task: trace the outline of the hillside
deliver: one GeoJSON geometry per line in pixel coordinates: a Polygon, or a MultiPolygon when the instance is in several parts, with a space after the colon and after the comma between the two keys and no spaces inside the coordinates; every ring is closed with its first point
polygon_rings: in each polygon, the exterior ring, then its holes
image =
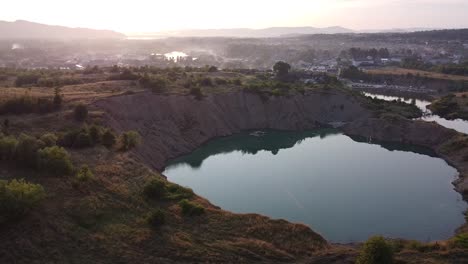
{"type": "Polygon", "coordinates": [[[314,28],[316,27],[275,27],[260,29],[239,28],[225,29],[189,29],[177,31],[167,31],[143,34],[141,37],[145,36],[174,37],[239,37],[262,38],[276,37],[309,34],[329,34],[348,33],[352,33],[354,30],[336,26],[338,27],[314,28]]]}
{"type": "Polygon", "coordinates": [[[106,30],[99,30],[83,28],[73,28],[61,26],[56,26],[37,23],[22,20],[18,20],[13,22],[0,21],[0,39],[116,39],[125,38],[125,35],[114,31],[106,30]]]}

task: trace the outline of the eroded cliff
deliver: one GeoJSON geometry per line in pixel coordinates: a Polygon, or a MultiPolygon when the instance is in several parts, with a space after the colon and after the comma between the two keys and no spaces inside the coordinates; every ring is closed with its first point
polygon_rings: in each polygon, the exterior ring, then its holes
{"type": "Polygon", "coordinates": [[[239,92],[211,94],[201,100],[197,100],[190,96],[183,96],[177,95],[163,96],[146,93],[111,98],[97,102],[96,106],[104,110],[107,116],[106,121],[110,126],[118,130],[136,130],[142,135],[144,143],[138,150],[138,154],[147,164],[151,164],[155,169],[162,169],[167,160],[192,151],[205,142],[215,137],[226,136],[245,130],[261,129],[300,130],[312,129],[323,126],[332,122],[349,122],[370,116],[371,112],[363,107],[358,99],[347,93],[339,90],[322,90],[320,91],[309,91],[304,95],[299,94],[288,97],[271,97],[267,100],[263,99],[258,94],[239,92]]]}

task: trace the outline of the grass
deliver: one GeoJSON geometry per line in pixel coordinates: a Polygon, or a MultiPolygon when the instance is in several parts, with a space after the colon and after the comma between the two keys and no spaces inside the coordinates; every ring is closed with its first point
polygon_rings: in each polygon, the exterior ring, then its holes
{"type": "Polygon", "coordinates": [[[374,69],[366,70],[365,72],[372,74],[399,75],[404,75],[408,74],[419,75],[422,77],[426,77],[436,79],[448,80],[453,81],[468,81],[468,76],[452,75],[434,72],[423,71],[421,70],[409,69],[394,67],[387,67],[389,68],[374,69]]]}

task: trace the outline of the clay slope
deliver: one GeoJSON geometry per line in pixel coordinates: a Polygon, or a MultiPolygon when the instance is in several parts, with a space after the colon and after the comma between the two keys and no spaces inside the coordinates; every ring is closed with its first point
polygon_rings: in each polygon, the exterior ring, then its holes
{"type": "Polygon", "coordinates": [[[314,129],[330,122],[348,122],[361,118],[366,118],[370,116],[370,112],[362,107],[358,101],[350,95],[338,90],[322,90],[286,97],[271,97],[267,100],[262,99],[259,95],[250,93],[238,92],[211,94],[201,100],[197,100],[190,96],[172,95],[166,96],[144,93],[110,98],[105,100],[97,101],[96,106],[104,110],[107,116],[106,120],[109,125],[119,131],[128,130],[136,130],[142,135],[144,143],[138,150],[139,156],[148,164],[159,170],[163,168],[167,160],[190,152],[209,140],[217,137],[230,135],[244,130],[261,129],[296,130],[314,129]]]}

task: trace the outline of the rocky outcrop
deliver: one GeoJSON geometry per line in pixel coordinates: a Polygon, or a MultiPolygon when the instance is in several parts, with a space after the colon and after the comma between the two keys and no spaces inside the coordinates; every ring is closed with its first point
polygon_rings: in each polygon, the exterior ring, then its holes
{"type": "Polygon", "coordinates": [[[304,95],[299,94],[294,96],[270,97],[266,100],[258,95],[239,91],[226,93],[210,94],[201,100],[197,100],[191,96],[175,95],[162,96],[149,93],[145,93],[109,98],[96,102],[96,106],[105,111],[108,125],[119,131],[128,130],[136,130],[142,135],[144,143],[137,151],[139,157],[146,163],[157,169],[162,169],[167,160],[191,152],[207,141],[216,137],[231,135],[244,130],[261,129],[296,130],[314,129],[332,122],[350,122],[360,118],[368,118],[371,113],[362,106],[356,98],[344,92],[337,90],[322,90],[320,91],[309,91],[304,95]]]}

